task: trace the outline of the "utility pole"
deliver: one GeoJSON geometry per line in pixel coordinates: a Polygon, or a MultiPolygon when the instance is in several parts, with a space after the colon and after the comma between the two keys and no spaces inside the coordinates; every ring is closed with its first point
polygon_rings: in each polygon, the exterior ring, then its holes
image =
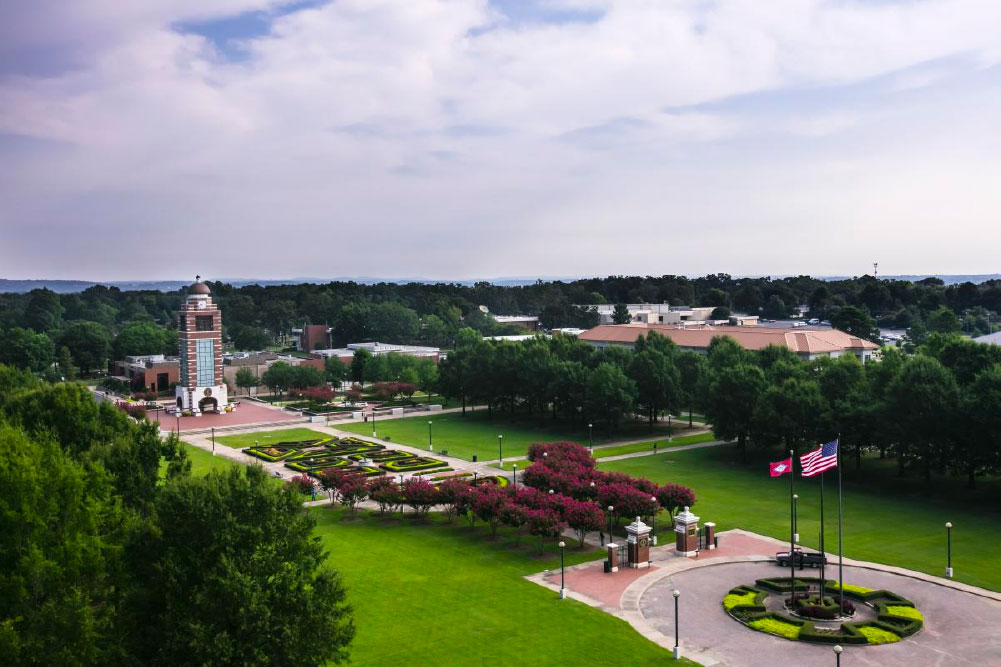
{"type": "Polygon", "coordinates": [[[876,277],[878,276],[878,262],[874,262],[873,265],[874,271],[873,276],[876,277]]]}

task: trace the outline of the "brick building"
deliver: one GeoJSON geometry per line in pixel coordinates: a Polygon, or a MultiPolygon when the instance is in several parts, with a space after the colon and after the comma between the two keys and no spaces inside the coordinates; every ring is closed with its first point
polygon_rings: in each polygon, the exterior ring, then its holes
{"type": "Polygon", "coordinates": [[[221,324],[221,313],[212,300],[210,288],[196,277],[196,282],[188,288],[187,297],[179,312],[179,349],[180,363],[179,382],[176,388],[176,401],[179,408],[197,413],[209,411],[217,412],[228,403],[227,388],[223,379],[221,324]]]}

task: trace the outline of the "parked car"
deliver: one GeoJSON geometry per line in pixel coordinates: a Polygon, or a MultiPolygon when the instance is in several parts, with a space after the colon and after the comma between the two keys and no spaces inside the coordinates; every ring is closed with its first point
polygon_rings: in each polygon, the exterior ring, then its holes
{"type": "MultiPolygon", "coordinates": [[[[826,565],[828,561],[822,553],[816,552],[805,552],[802,548],[796,547],[793,552],[793,564],[797,567],[802,568],[807,566],[817,568],[822,564],[826,565]]],[[[788,551],[776,552],[776,562],[779,566],[786,567],[790,567],[790,557],[788,551]]]]}
{"type": "Polygon", "coordinates": [[[818,318],[813,318],[808,320],[808,324],[812,325],[816,325],[820,324],[820,319],[818,318]]]}

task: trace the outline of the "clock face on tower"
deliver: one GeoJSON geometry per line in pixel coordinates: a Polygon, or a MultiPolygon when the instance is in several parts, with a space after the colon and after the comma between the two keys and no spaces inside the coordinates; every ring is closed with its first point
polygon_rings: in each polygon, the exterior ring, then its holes
{"type": "Polygon", "coordinates": [[[200,309],[205,309],[206,307],[206,302],[202,301],[198,301],[200,302],[197,302],[197,308],[200,309]]]}

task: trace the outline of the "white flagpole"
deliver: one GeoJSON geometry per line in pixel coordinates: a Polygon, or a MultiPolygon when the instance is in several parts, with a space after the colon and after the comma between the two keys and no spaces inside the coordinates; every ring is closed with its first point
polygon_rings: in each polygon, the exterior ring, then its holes
{"type": "Polygon", "coordinates": [[[839,610],[841,615],[844,615],[843,594],[843,537],[842,514],[842,477],[840,432],[837,441],[838,488],[839,492],[838,517],[839,575],[839,610]]]}

